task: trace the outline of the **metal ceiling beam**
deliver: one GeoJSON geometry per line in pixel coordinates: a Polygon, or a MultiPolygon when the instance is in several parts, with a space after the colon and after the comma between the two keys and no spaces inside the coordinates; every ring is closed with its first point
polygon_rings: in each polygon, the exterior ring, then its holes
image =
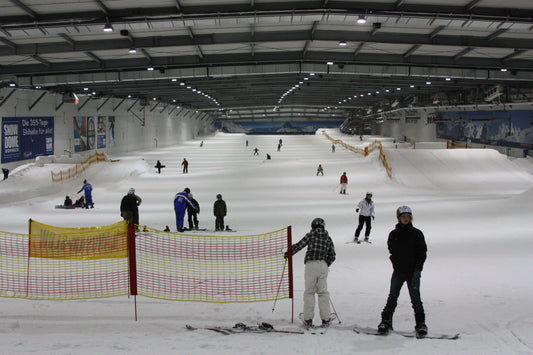
{"type": "Polygon", "coordinates": [[[76,43],[71,37],[64,33],[59,33],[60,38],[61,37],[73,47],[77,44],[76,43]]]}
{"type": "Polygon", "coordinates": [[[29,7],[20,1],[18,0],[10,0],[12,3],[21,9],[25,12],[35,20],[37,20],[39,19],[39,15],[29,7]]]}
{"type": "Polygon", "coordinates": [[[522,54],[528,51],[524,50],[515,49],[513,52],[506,56],[501,59],[503,61],[501,62],[506,62],[513,58],[522,54]]]}
{"type": "Polygon", "coordinates": [[[38,55],[32,55],[31,57],[36,60],[45,65],[46,67],[50,67],[51,65],[51,63],[38,55]]]}
{"type": "Polygon", "coordinates": [[[109,16],[110,11],[109,10],[103,3],[101,0],[94,0],[98,6],[106,16],[109,16]]]}
{"type": "Polygon", "coordinates": [[[482,1],[480,0],[473,0],[465,6],[465,11],[468,12],[472,11],[476,5],[480,2],[482,1]]]}
{"type": "MultiPolygon", "coordinates": [[[[388,33],[380,32],[371,37],[369,33],[358,31],[340,31],[318,30],[307,31],[301,30],[291,31],[255,32],[253,37],[248,33],[244,32],[234,33],[189,35],[185,36],[144,37],[135,39],[135,44],[143,49],[188,46],[215,45],[249,43],[269,43],[293,41],[302,41],[317,40],[338,42],[340,37],[345,41],[361,43],[406,44],[417,44],[439,46],[452,46],[482,48],[513,48],[533,49],[533,39],[507,37],[499,39],[498,36],[509,30],[501,28],[485,38],[481,38],[477,36],[453,35],[440,35],[432,37],[425,34],[401,33],[388,33]]],[[[75,52],[100,51],[121,49],[128,50],[131,46],[130,39],[123,38],[82,41],[76,41],[74,49],[71,42],[66,37],[62,36],[68,43],[63,42],[41,43],[37,46],[33,44],[17,44],[5,39],[0,39],[7,47],[0,46],[0,56],[43,54],[58,54],[68,52],[75,52]]]]}

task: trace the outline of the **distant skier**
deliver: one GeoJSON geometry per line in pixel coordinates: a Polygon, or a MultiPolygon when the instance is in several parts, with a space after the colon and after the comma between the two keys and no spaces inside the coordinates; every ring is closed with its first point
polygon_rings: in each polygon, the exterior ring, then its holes
{"type": "Polygon", "coordinates": [[[6,168],[2,168],[3,176],[3,180],[6,180],[8,178],[9,174],[9,169],[6,168]]]}
{"type": "Polygon", "coordinates": [[[257,146],[255,149],[254,147],[254,154],[252,155],[256,156],[254,155],[259,155],[257,146]]]}
{"type": "Polygon", "coordinates": [[[203,139],[200,144],[200,147],[203,147],[204,144],[203,139]]]}
{"type": "Polygon", "coordinates": [[[130,188],[127,194],[122,198],[120,208],[121,216],[130,223],[138,225],[139,223],[139,217],[138,206],[140,206],[143,200],[139,196],[135,194],[135,188],[130,188]]]}
{"type": "Polygon", "coordinates": [[[84,184],[80,190],[76,193],[81,193],[79,192],[84,191],[85,197],[85,208],[94,208],[94,204],[92,198],[92,185],[85,179],[83,182],[84,184]]]}
{"type": "Polygon", "coordinates": [[[184,217],[187,206],[191,206],[192,208],[196,208],[190,199],[190,194],[191,192],[189,188],[185,188],[184,191],[176,194],[174,200],[174,207],[176,219],[176,224],[178,232],[183,232],[184,230],[183,226],[184,222],[184,217]]]}
{"type": "MultiPolygon", "coordinates": [[[[307,246],[307,249],[304,261],[305,265],[305,284],[303,314],[303,318],[307,326],[311,327],[314,316],[315,302],[315,292],[318,296],[318,302],[320,317],[322,321],[322,326],[328,326],[330,321],[330,299],[327,285],[328,267],[335,261],[336,255],[333,242],[325,227],[325,221],[321,218],[315,218],[311,224],[311,231],[304,236],[298,243],[292,245],[292,256],[300,250],[307,246]]],[[[284,254],[287,258],[288,251],[284,254]]]]}
{"type": "Polygon", "coordinates": [[[347,172],[343,172],[342,176],[340,178],[340,194],[346,194],[346,188],[348,183],[348,179],[346,173],[347,172]]]}
{"type": "Polygon", "coordinates": [[[383,310],[381,316],[382,320],[378,327],[378,332],[384,334],[388,333],[393,327],[392,318],[397,305],[397,300],[404,282],[407,284],[416,322],[415,329],[417,336],[422,337],[427,334],[427,327],[425,323],[425,314],[420,294],[420,284],[421,274],[426,257],[427,249],[423,232],[412,226],[412,211],[410,207],[406,206],[400,206],[396,212],[398,223],[395,228],[390,232],[387,243],[393,268],[393,273],[391,279],[390,291],[386,305],[383,310]]]}
{"type": "Polygon", "coordinates": [[[321,164],[318,165],[320,166],[318,166],[316,175],[318,176],[320,174],[323,176],[324,175],[323,170],[323,168],[321,164]]]}
{"type": "Polygon", "coordinates": [[[359,224],[355,232],[354,240],[357,244],[359,242],[358,238],[363,227],[366,223],[365,236],[364,241],[368,243],[371,229],[371,219],[374,219],[374,203],[372,200],[372,192],[367,192],[365,198],[358,203],[356,210],[359,214],[359,224]]]}
{"type": "Polygon", "coordinates": [[[245,144],[246,146],[247,148],[249,144],[248,140],[247,139],[245,144]]]}
{"type": "Polygon", "coordinates": [[[332,152],[335,152],[335,148],[336,150],[335,145],[336,144],[332,144],[331,149],[332,152]]]}
{"type": "Polygon", "coordinates": [[[161,173],[161,169],[166,167],[164,166],[166,165],[162,165],[162,164],[158,159],[157,162],[155,166],[155,168],[159,169],[158,170],[159,175],[161,173]]]}
{"type": "Polygon", "coordinates": [[[282,140],[280,137],[278,144],[278,145],[280,148],[283,144],[282,140]]]}
{"type": "Polygon", "coordinates": [[[267,152],[266,156],[266,160],[271,160],[271,157],[267,152]]]}
{"type": "Polygon", "coordinates": [[[280,151],[281,147],[281,143],[278,143],[277,150],[278,151],[280,151]]]}
{"type": "Polygon", "coordinates": [[[216,217],[215,222],[215,229],[216,231],[220,231],[224,230],[224,217],[226,216],[227,212],[227,206],[225,202],[222,198],[222,194],[217,194],[216,197],[216,201],[214,202],[213,209],[214,216],[216,217]]]}
{"type": "Polygon", "coordinates": [[[184,158],[182,163],[181,164],[183,167],[183,174],[188,173],[188,165],[189,165],[188,161],[184,158]]]}
{"type": "Polygon", "coordinates": [[[194,199],[192,194],[189,194],[190,199],[194,207],[190,206],[192,205],[187,205],[188,225],[190,230],[194,229],[198,230],[199,226],[199,222],[197,216],[200,212],[200,207],[198,201],[194,199]]]}

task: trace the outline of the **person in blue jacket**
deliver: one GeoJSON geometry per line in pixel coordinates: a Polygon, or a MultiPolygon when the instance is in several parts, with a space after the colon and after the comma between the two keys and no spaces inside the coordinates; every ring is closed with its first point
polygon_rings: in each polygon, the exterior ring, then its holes
{"type": "Polygon", "coordinates": [[[84,184],[80,190],[76,193],[81,193],[79,192],[84,191],[85,195],[85,208],[94,208],[94,204],[92,198],[92,185],[85,180],[83,182],[84,184]]]}
{"type": "Polygon", "coordinates": [[[174,207],[176,218],[176,223],[178,232],[184,232],[184,227],[183,229],[185,211],[187,210],[187,205],[196,210],[196,207],[191,200],[190,195],[191,192],[189,188],[185,188],[183,192],[180,192],[175,195],[174,202],[174,207]]]}

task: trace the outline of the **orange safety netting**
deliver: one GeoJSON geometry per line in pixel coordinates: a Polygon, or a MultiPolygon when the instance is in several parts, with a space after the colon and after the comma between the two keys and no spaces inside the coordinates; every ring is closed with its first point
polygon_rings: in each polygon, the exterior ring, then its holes
{"type": "Polygon", "coordinates": [[[346,149],[358,154],[360,154],[366,157],[375,150],[379,150],[379,159],[386,171],[389,178],[393,177],[392,176],[392,170],[389,164],[383,151],[382,145],[380,141],[376,140],[371,144],[363,149],[354,147],[345,143],[341,140],[336,140],[331,137],[327,133],[323,132],[323,135],[335,144],[338,144],[342,146],[346,149]]]}
{"type": "Polygon", "coordinates": [[[447,140],[447,149],[466,149],[479,148],[483,149],[487,147],[485,146],[473,146],[472,144],[466,143],[458,143],[453,141],[447,140]]]}
{"type": "Polygon", "coordinates": [[[290,227],[264,234],[245,236],[223,235],[210,236],[163,232],[152,228],[137,226],[143,231],[136,231],[124,221],[108,226],[84,228],[64,228],[51,226],[30,220],[30,231],[28,235],[0,232],[0,297],[10,297],[45,300],[67,300],[111,297],[130,294],[169,300],[211,302],[246,302],[265,301],[292,297],[288,265],[283,255],[290,245],[290,227]]]}
{"type": "Polygon", "coordinates": [[[65,181],[78,176],[84,172],[93,164],[99,162],[105,162],[105,157],[104,153],[96,152],[92,154],[80,163],[75,165],[75,166],[66,170],[63,170],[57,173],[51,172],[52,182],[60,182],[65,181]]]}
{"type": "Polygon", "coordinates": [[[289,279],[283,255],[288,246],[288,228],[264,234],[244,236],[220,235],[198,235],[164,232],[145,227],[145,231],[136,233],[136,261],[138,294],[148,297],[179,301],[192,301],[222,303],[231,302],[253,302],[289,298],[289,279]]]}

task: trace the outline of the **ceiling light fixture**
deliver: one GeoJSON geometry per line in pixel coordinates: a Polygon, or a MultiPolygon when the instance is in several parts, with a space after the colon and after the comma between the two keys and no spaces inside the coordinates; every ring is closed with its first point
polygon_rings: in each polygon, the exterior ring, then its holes
{"type": "Polygon", "coordinates": [[[365,16],[363,15],[359,15],[358,20],[357,18],[357,23],[360,24],[366,24],[367,21],[365,16]]]}
{"type": "Polygon", "coordinates": [[[113,28],[111,24],[107,18],[106,21],[106,22],[103,28],[103,31],[106,32],[112,32],[113,30],[113,28]]]}
{"type": "Polygon", "coordinates": [[[132,54],[137,52],[136,48],[132,47],[133,48],[130,48],[128,52],[132,54]]]}
{"type": "Polygon", "coordinates": [[[340,46],[347,46],[347,42],[343,41],[341,41],[337,44],[340,46]]]}

